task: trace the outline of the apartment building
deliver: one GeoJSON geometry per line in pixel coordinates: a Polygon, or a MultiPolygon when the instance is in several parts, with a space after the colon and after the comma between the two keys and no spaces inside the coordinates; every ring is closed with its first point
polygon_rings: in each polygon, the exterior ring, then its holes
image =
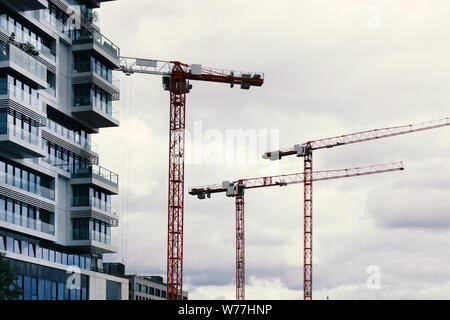
{"type": "Polygon", "coordinates": [[[103,267],[103,254],[118,252],[111,240],[111,229],[118,226],[119,220],[111,205],[111,198],[119,193],[119,176],[101,165],[98,150],[90,138],[102,128],[119,127],[119,119],[112,103],[120,98],[120,85],[111,72],[119,66],[120,49],[103,35],[96,23],[96,15],[93,10],[109,0],[0,0],[0,252],[4,252],[19,276],[18,282],[24,293],[21,300],[81,300],[128,299],[128,280],[105,273],[103,267]]]}

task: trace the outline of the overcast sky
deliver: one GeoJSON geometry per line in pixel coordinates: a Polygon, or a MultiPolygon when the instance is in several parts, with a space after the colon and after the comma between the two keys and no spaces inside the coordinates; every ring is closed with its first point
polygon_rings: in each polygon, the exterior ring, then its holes
{"type": "MultiPolygon", "coordinates": [[[[290,173],[302,171],[302,159],[286,157],[275,166],[249,158],[255,146],[251,144],[241,153],[236,146],[223,144],[219,136],[238,128],[258,133],[258,155],[271,148],[266,138],[272,133],[272,144],[287,147],[310,140],[358,131],[443,118],[448,116],[450,60],[450,5],[449,1],[389,0],[330,1],[318,0],[286,1],[249,0],[245,1],[121,0],[103,4],[99,11],[102,33],[121,48],[121,55],[196,63],[211,67],[266,73],[264,86],[246,91],[223,84],[196,83],[187,98],[187,132],[194,137],[194,124],[202,127],[203,132],[189,147],[199,161],[187,161],[185,188],[271,173],[290,173]],[[220,161],[221,152],[228,155],[239,153],[228,162],[220,161]]],[[[450,299],[450,196],[450,149],[450,127],[316,152],[314,165],[316,170],[335,169],[403,160],[407,171],[316,183],[314,189],[314,299],[389,299],[450,299]],[[368,266],[378,266],[381,277],[381,289],[368,289],[368,266]]],[[[127,217],[113,233],[121,252],[107,260],[125,261],[129,273],[166,275],[167,225],[168,128],[169,96],[162,89],[160,76],[116,74],[121,80],[121,101],[115,106],[121,111],[121,128],[103,129],[95,139],[100,145],[100,165],[120,174],[121,195],[115,199],[116,212],[127,217]]],[[[249,190],[246,195],[246,223],[247,299],[298,299],[302,298],[303,216],[303,186],[296,185],[284,188],[249,190]]],[[[186,193],[184,251],[184,286],[192,299],[235,299],[235,231],[234,200],[219,193],[208,200],[197,200],[186,193]]]]}

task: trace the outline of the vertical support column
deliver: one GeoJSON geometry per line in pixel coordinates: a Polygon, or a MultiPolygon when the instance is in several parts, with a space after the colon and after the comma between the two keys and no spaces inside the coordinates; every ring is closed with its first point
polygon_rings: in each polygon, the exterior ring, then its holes
{"type": "Polygon", "coordinates": [[[313,229],[313,222],[312,218],[313,210],[313,181],[312,172],[313,168],[312,157],[312,151],[308,149],[304,158],[304,284],[303,286],[304,300],[312,300],[312,278],[313,274],[312,265],[312,245],[313,237],[312,233],[313,229]]]}
{"type": "Polygon", "coordinates": [[[180,72],[174,72],[171,77],[170,81],[170,124],[169,147],[169,173],[168,196],[168,242],[167,265],[167,300],[182,300],[183,255],[184,189],[184,159],[185,137],[185,117],[186,95],[187,81],[180,72]]]}
{"type": "Polygon", "coordinates": [[[245,224],[244,207],[245,203],[244,198],[244,193],[235,196],[236,212],[236,300],[245,300],[245,224]]]}

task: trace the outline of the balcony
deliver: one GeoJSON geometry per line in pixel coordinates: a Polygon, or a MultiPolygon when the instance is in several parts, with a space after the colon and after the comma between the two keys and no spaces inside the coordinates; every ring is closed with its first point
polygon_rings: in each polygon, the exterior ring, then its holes
{"type": "MultiPolygon", "coordinates": [[[[98,161],[99,146],[95,144],[90,141],[90,134],[87,138],[82,134],[78,131],[71,130],[47,118],[46,123],[46,127],[42,128],[42,136],[43,138],[61,146],[73,152],[88,158],[92,161],[98,161]]],[[[60,169],[67,171],[65,167],[60,169]]]]}
{"type": "Polygon", "coordinates": [[[112,253],[117,253],[118,249],[117,247],[111,245],[111,241],[109,239],[109,243],[97,241],[93,239],[88,239],[90,240],[70,240],[67,245],[72,246],[77,248],[77,250],[80,250],[84,252],[90,252],[95,254],[112,253]]]}
{"type": "MultiPolygon", "coordinates": [[[[5,99],[10,99],[31,110],[38,113],[40,117],[39,118],[45,117],[45,113],[43,112],[38,93],[34,90],[32,90],[32,93],[26,91],[21,88],[9,82],[6,88],[0,88],[0,100],[5,99]]],[[[41,119],[34,119],[40,122],[41,119]]]]}
{"type": "Polygon", "coordinates": [[[80,96],[74,98],[72,110],[72,115],[80,119],[93,128],[118,127],[120,123],[119,119],[119,112],[113,107],[111,102],[101,101],[98,99],[91,98],[90,96],[80,96]]]}
{"type": "Polygon", "coordinates": [[[43,106],[40,102],[39,96],[35,90],[32,90],[32,92],[26,91],[19,87],[9,82],[6,88],[0,88],[0,104],[5,108],[10,108],[15,110],[37,122],[41,126],[45,124],[46,120],[46,115],[42,109],[43,106]]]}
{"type": "MultiPolygon", "coordinates": [[[[72,185],[91,184],[99,187],[106,190],[115,195],[119,194],[119,189],[118,185],[119,181],[119,176],[116,174],[102,167],[95,165],[93,165],[86,168],[77,168],[72,176],[71,183],[72,185]]],[[[108,209],[106,208],[100,208],[103,209],[108,209]]]]}
{"type": "Polygon", "coordinates": [[[0,145],[1,149],[10,154],[12,158],[20,158],[18,159],[28,158],[45,157],[46,155],[44,151],[41,147],[41,138],[37,135],[31,132],[25,130],[11,123],[7,122],[2,127],[0,123],[0,145]]]}
{"type": "Polygon", "coordinates": [[[38,61],[32,56],[26,53],[17,47],[13,45],[6,43],[0,43],[0,69],[6,68],[11,69],[14,73],[25,76],[30,80],[31,80],[37,89],[42,89],[47,88],[47,69],[45,65],[38,61]]]}
{"type": "Polygon", "coordinates": [[[106,203],[96,198],[87,196],[73,196],[70,209],[72,218],[94,218],[108,223],[112,227],[117,227],[119,218],[116,213],[113,211],[110,203],[106,203]]]}
{"type": "Polygon", "coordinates": [[[28,192],[32,193],[34,195],[48,199],[54,201],[55,199],[55,191],[35,183],[23,178],[15,176],[11,174],[3,172],[0,172],[0,184],[2,183],[22,190],[28,192]]]}
{"type": "Polygon", "coordinates": [[[19,1],[15,0],[0,0],[0,4],[5,4],[9,6],[11,6],[19,10],[20,11],[27,11],[43,9],[47,7],[46,1],[42,0],[23,0],[19,1]]]}
{"type": "Polygon", "coordinates": [[[95,52],[99,54],[106,59],[116,68],[120,67],[120,48],[96,30],[94,28],[92,32],[84,32],[80,30],[72,30],[66,33],[72,40],[73,47],[72,48],[73,52],[82,51],[86,51],[90,50],[95,52]]]}
{"type": "Polygon", "coordinates": [[[86,62],[81,62],[73,64],[72,84],[76,85],[83,84],[88,84],[93,83],[100,88],[112,96],[113,100],[118,100],[120,93],[120,80],[112,74],[112,69],[108,69],[105,65],[98,65],[93,62],[88,61],[86,62]]]}
{"type": "Polygon", "coordinates": [[[13,229],[16,231],[29,233],[28,230],[37,231],[36,235],[40,236],[39,233],[43,233],[47,235],[54,236],[55,234],[55,226],[51,224],[46,223],[40,220],[36,219],[29,218],[0,208],[0,226],[5,227],[9,229],[13,229]]]}
{"type": "Polygon", "coordinates": [[[5,23],[0,23],[0,31],[4,33],[8,38],[14,33],[16,41],[26,43],[28,42],[32,44],[37,51],[38,49],[40,56],[44,56],[48,60],[54,64],[56,63],[56,57],[52,50],[43,44],[39,42],[35,39],[31,39],[30,35],[24,34],[23,30],[18,28],[13,24],[8,21],[3,22],[5,23]]]}

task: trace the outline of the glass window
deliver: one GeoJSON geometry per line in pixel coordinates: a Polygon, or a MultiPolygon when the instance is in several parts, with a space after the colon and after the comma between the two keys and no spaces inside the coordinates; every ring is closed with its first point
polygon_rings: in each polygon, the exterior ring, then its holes
{"type": "Polygon", "coordinates": [[[6,241],[5,236],[0,236],[0,250],[6,250],[6,241]]]}
{"type": "Polygon", "coordinates": [[[36,193],[36,183],[35,174],[34,174],[30,172],[29,175],[29,191],[33,193],[36,193]]]}
{"type": "Polygon", "coordinates": [[[54,281],[52,281],[51,286],[51,300],[56,300],[57,296],[57,283],[54,281]]]}
{"type": "Polygon", "coordinates": [[[21,241],[16,239],[14,241],[14,253],[16,253],[20,254],[21,252],[21,241]]]}
{"type": "Polygon", "coordinates": [[[56,263],[60,263],[61,265],[62,260],[62,256],[61,252],[56,251],[55,254],[55,259],[56,263]]]}
{"type": "Polygon", "coordinates": [[[58,300],[64,300],[64,283],[62,282],[58,282],[58,300]]]}
{"type": "Polygon", "coordinates": [[[2,161],[0,161],[0,182],[5,183],[6,183],[6,163],[2,161]]]}
{"type": "Polygon", "coordinates": [[[40,278],[39,277],[38,284],[38,299],[40,300],[44,300],[45,296],[44,294],[45,288],[44,289],[45,284],[44,279],[40,278]]]}
{"type": "Polygon", "coordinates": [[[49,250],[49,261],[54,262],[55,260],[55,251],[53,250],[49,250]]]}
{"type": "Polygon", "coordinates": [[[42,258],[43,260],[47,260],[48,262],[49,258],[49,250],[46,248],[42,248],[42,258]]]}
{"type": "Polygon", "coordinates": [[[13,185],[14,169],[14,167],[12,165],[8,164],[7,166],[7,170],[6,183],[12,185],[13,185]]]}
{"type": "Polygon", "coordinates": [[[32,278],[31,281],[31,294],[32,298],[30,299],[34,300],[37,300],[38,296],[37,295],[37,278],[32,278]]]}
{"type": "Polygon", "coordinates": [[[5,217],[6,211],[6,198],[2,196],[0,196],[0,220],[5,221],[6,221],[6,215],[5,217]]]}
{"type": "Polygon", "coordinates": [[[67,285],[65,285],[64,288],[64,300],[69,300],[69,289],[67,285]]]}
{"type": "Polygon", "coordinates": [[[31,243],[29,243],[28,246],[29,247],[28,252],[30,257],[36,257],[35,246],[35,244],[31,243]]]}
{"type": "Polygon", "coordinates": [[[141,291],[141,284],[137,283],[136,284],[136,291],[139,292],[141,291]]]}
{"type": "Polygon", "coordinates": [[[28,256],[29,255],[28,248],[29,250],[29,245],[28,241],[23,240],[21,244],[22,244],[22,248],[21,253],[24,255],[28,256]]]}
{"type": "Polygon", "coordinates": [[[88,270],[90,270],[91,266],[91,261],[90,257],[87,256],[85,259],[85,268],[88,270]]]}
{"type": "Polygon", "coordinates": [[[7,198],[6,206],[7,216],[7,222],[13,223],[13,200],[11,198],[7,198]]]}
{"type": "Polygon", "coordinates": [[[0,14],[0,26],[3,30],[7,30],[8,26],[7,25],[7,15],[5,14],[0,14]]]}
{"type": "Polygon", "coordinates": [[[155,289],[155,296],[159,297],[160,295],[160,289],[155,289]]]}
{"type": "Polygon", "coordinates": [[[16,41],[19,42],[23,42],[23,40],[22,25],[18,22],[16,20],[16,31],[15,33],[16,37],[16,41]]]}
{"type": "Polygon", "coordinates": [[[51,281],[46,279],[45,282],[45,300],[50,300],[51,298],[51,281]]]}
{"type": "Polygon", "coordinates": [[[83,256],[78,257],[80,258],[80,262],[79,266],[81,269],[85,269],[85,257],[83,256]]]}
{"type": "Polygon", "coordinates": [[[36,258],[41,259],[42,257],[42,248],[38,245],[40,244],[36,244],[36,258]]]}

